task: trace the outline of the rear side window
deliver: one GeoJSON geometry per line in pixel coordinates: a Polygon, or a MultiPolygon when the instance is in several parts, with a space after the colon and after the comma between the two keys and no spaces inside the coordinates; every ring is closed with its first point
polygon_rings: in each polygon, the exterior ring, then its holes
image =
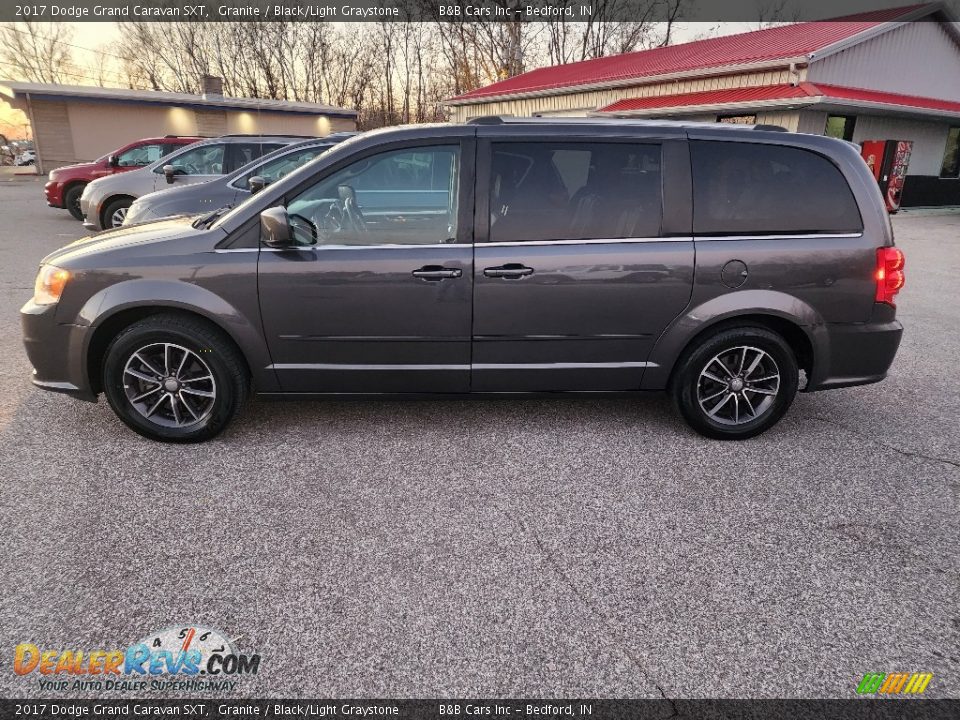
{"type": "Polygon", "coordinates": [[[860,232],[864,227],[854,196],[840,170],[825,157],[803,149],[773,145],[732,142],[692,141],[691,145],[694,193],[694,233],[698,235],[747,235],[833,233],[860,232]]]}
{"type": "Polygon", "coordinates": [[[227,165],[223,172],[227,173],[232,172],[246,165],[262,156],[282,147],[284,144],[256,143],[232,143],[228,146],[227,165]]]}
{"type": "Polygon", "coordinates": [[[661,154],[659,145],[624,143],[493,143],[492,148],[490,191],[490,242],[540,241],[658,237],[661,229],[661,154]]]}
{"type": "Polygon", "coordinates": [[[165,156],[172,152],[181,148],[186,145],[183,143],[163,143],[161,146],[161,152],[162,156],[165,156]]]}

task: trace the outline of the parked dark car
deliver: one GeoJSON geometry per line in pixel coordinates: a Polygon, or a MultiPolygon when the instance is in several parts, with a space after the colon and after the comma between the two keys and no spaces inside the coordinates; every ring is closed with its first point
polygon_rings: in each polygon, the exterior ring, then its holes
{"type": "Polygon", "coordinates": [[[44,187],[47,203],[50,207],[67,209],[75,219],[82,220],[83,216],[80,209],[80,198],[86,185],[95,179],[128,171],[148,165],[182,146],[192,144],[202,138],[196,137],[166,136],[136,140],[91,162],[64,166],[50,171],[48,181],[44,187]]]}
{"type": "Polygon", "coordinates": [[[208,182],[233,171],[264,155],[289,144],[302,140],[304,136],[231,134],[202,140],[181,148],[137,170],[118,176],[99,178],[86,186],[79,200],[85,229],[96,231],[122,226],[128,209],[135,199],[147,193],[170,186],[185,186],[208,182]]]}
{"type": "Polygon", "coordinates": [[[315,158],[338,143],[357,134],[350,132],[340,132],[318,139],[306,140],[288,145],[249,163],[231,173],[197,186],[178,186],[149,193],[136,199],[128,210],[123,222],[124,226],[180,215],[194,215],[222,208],[228,208],[245,200],[251,195],[251,183],[256,192],[315,158]]]}
{"type": "Polygon", "coordinates": [[[25,341],[37,385],[92,401],[102,392],[118,416],[136,432],[164,441],[198,441],[220,433],[252,391],[264,395],[524,393],[669,391],[689,424],[708,437],[740,440],[766,431],[788,410],[805,372],[806,392],[869,383],[884,379],[902,336],[893,300],[903,283],[903,265],[877,185],[855,149],[842,141],[754,127],[576,119],[557,121],[495,118],[459,125],[409,127],[373,132],[348,140],[216,219],[162,221],[108,232],[53,252],[41,264],[34,298],[21,309],[25,341]]]}

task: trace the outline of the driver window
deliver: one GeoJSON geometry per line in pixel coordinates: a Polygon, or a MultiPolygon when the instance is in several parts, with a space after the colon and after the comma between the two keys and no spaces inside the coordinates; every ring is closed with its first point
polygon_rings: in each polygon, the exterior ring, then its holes
{"type": "Polygon", "coordinates": [[[175,169],[175,174],[192,175],[218,175],[223,173],[224,145],[220,144],[212,144],[192,149],[170,158],[167,164],[172,165],[175,169]]]}
{"type": "Polygon", "coordinates": [[[160,159],[162,152],[160,144],[155,145],[145,145],[129,149],[125,151],[117,156],[117,166],[124,167],[143,166],[148,165],[160,159]]]}
{"type": "Polygon", "coordinates": [[[387,152],[362,159],[332,174],[290,201],[287,208],[292,233],[299,244],[356,245],[412,244],[424,245],[456,242],[457,228],[457,204],[459,181],[459,145],[412,148],[387,152]]]}

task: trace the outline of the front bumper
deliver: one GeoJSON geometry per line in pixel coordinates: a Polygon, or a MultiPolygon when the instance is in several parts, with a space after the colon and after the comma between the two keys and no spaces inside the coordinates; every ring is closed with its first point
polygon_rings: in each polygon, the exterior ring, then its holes
{"type": "Polygon", "coordinates": [[[82,195],[80,199],[80,210],[83,217],[83,227],[88,230],[96,232],[102,229],[99,225],[99,210],[98,203],[94,202],[91,197],[82,195]]]}
{"type": "Polygon", "coordinates": [[[37,305],[31,299],[20,310],[24,344],[29,359],[34,368],[31,382],[43,389],[64,393],[82,400],[96,402],[97,396],[90,386],[86,371],[85,353],[87,336],[90,331],[90,327],[56,323],[56,305],[37,305]]]}
{"type": "Polygon", "coordinates": [[[64,208],[63,199],[63,184],[57,181],[48,181],[44,187],[44,191],[48,206],[62,209],[64,208]]]}
{"type": "Polygon", "coordinates": [[[819,352],[814,360],[814,366],[805,391],[808,392],[875,383],[885,378],[898,350],[904,327],[895,317],[895,308],[877,303],[871,322],[854,324],[827,324],[826,329],[826,353],[819,352]]]}

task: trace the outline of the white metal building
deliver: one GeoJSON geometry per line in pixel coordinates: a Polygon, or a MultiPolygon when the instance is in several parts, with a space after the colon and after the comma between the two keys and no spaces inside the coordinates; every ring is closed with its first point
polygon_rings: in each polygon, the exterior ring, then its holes
{"type": "Polygon", "coordinates": [[[714,121],[776,124],[793,131],[831,135],[860,143],[866,140],[911,140],[914,146],[903,191],[904,206],[960,205],[960,25],[937,3],[868,13],[830,21],[802,23],[531,71],[451,99],[447,103],[454,121],[492,114],[533,115],[608,115],[692,119],[714,121]]]}

